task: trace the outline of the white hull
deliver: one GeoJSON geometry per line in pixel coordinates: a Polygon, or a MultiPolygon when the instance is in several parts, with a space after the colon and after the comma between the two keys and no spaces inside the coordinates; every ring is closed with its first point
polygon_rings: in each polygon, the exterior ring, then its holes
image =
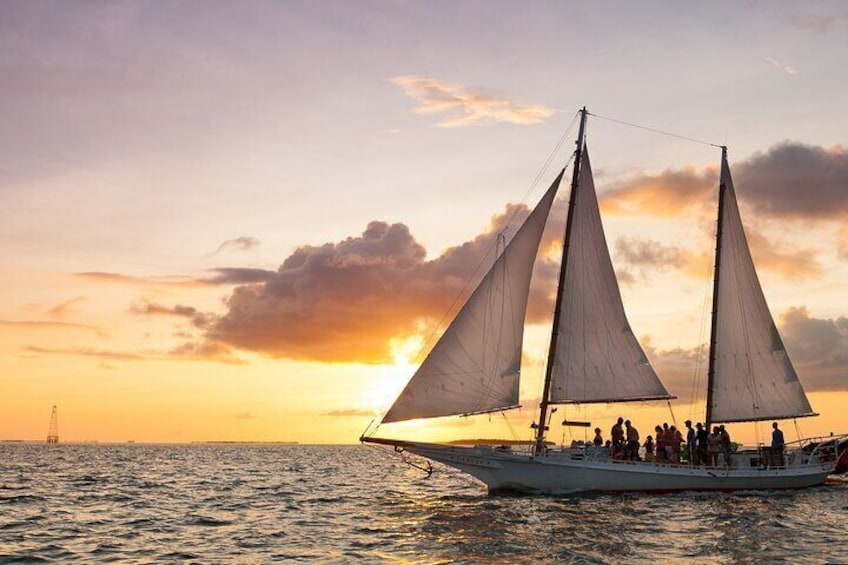
{"type": "Polygon", "coordinates": [[[449,465],[473,476],[485,483],[489,491],[509,490],[523,492],[558,494],[584,491],[639,492],[722,491],[787,489],[797,489],[823,484],[835,466],[835,462],[820,462],[816,457],[809,461],[776,468],[763,468],[750,465],[750,461],[744,456],[739,457],[742,461],[731,467],[701,467],[685,465],[622,461],[587,456],[582,449],[553,451],[541,456],[533,456],[504,449],[494,449],[489,446],[462,447],[412,442],[380,440],[409,452],[449,465]]]}

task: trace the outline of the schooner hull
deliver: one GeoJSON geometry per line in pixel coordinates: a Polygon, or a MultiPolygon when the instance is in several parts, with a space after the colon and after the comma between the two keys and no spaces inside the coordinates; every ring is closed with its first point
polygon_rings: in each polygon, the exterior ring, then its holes
{"type": "Polygon", "coordinates": [[[577,492],[628,492],[735,491],[752,490],[797,489],[823,484],[834,468],[834,462],[815,463],[777,468],[706,467],[586,458],[582,450],[568,450],[553,452],[538,457],[482,446],[470,448],[411,442],[393,442],[409,452],[449,465],[473,476],[485,484],[490,492],[503,491],[554,494],[565,494],[577,492]]]}

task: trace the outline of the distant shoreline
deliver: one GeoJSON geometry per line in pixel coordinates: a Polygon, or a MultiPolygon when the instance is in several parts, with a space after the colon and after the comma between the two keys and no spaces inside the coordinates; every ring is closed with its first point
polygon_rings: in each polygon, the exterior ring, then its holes
{"type": "MultiPolygon", "coordinates": [[[[71,440],[67,441],[59,441],[57,445],[189,445],[196,444],[219,445],[224,444],[247,445],[303,445],[296,441],[284,441],[230,440],[203,440],[176,442],[163,442],[157,441],[145,442],[132,440],[122,441],[76,440],[71,440]]],[[[28,439],[0,439],[0,444],[41,444],[48,445],[44,440],[28,439]]]]}

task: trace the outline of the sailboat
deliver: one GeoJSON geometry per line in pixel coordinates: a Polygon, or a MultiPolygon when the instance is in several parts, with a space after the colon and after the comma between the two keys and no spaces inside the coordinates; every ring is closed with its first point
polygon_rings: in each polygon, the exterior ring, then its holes
{"type": "MultiPolygon", "coordinates": [[[[543,493],[565,493],[577,491],[726,491],[760,489],[793,489],[822,484],[835,467],[838,456],[822,437],[790,443],[778,458],[765,446],[736,452],[727,464],[712,466],[615,459],[604,447],[584,446],[552,448],[546,439],[553,405],[669,400],[673,398],[655,372],[628,322],[603,229],[585,136],[588,113],[584,106],[580,113],[565,233],[543,389],[533,440],[523,448],[513,445],[451,445],[379,437],[372,431],[359,438],[364,443],[388,445],[454,467],[482,481],[491,492],[503,490],[543,493]]],[[[566,169],[562,170],[504,249],[377,426],[401,421],[506,411],[518,407],[524,325],[533,266],[550,210],[566,169]]],[[[706,410],[706,428],[719,423],[764,421],[815,416],[769,311],[748,246],[727,161],[727,148],[722,146],[706,410]]]]}

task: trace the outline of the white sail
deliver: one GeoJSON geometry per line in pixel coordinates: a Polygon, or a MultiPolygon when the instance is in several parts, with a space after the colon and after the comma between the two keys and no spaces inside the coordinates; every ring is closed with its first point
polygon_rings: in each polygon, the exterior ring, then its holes
{"type": "Polygon", "coordinates": [[[551,403],[581,403],[660,399],[671,397],[650,365],[627,320],[602,225],[588,153],[584,151],[576,193],[572,195],[573,212],[567,241],[568,253],[564,279],[550,397],[551,403]]]}
{"type": "Polygon", "coordinates": [[[519,376],[525,316],[533,265],[551,206],[562,176],[562,171],[452,322],[383,419],[384,423],[413,419],[487,412],[518,406],[519,376]]]}
{"type": "Polygon", "coordinates": [[[721,182],[725,186],[721,217],[721,235],[719,255],[717,293],[714,298],[715,318],[714,369],[711,384],[711,405],[708,409],[712,422],[754,421],[815,415],[786,351],[768,307],[754,267],[742,223],[728,165],[724,157],[722,161],[721,182]]]}

